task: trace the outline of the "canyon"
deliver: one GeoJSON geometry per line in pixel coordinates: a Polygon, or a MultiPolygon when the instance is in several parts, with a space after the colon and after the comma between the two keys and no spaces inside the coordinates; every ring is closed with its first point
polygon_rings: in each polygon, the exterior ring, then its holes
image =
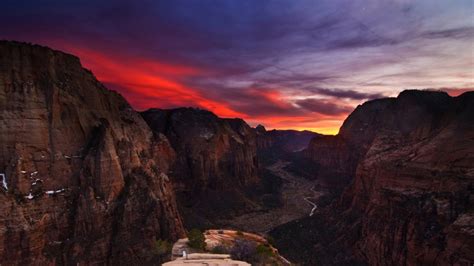
{"type": "Polygon", "coordinates": [[[474,260],[474,91],[454,97],[439,91],[403,91],[398,97],[372,100],[360,105],[347,117],[336,136],[329,136],[307,131],[267,130],[261,125],[253,128],[240,118],[221,118],[209,111],[196,108],[152,109],[136,112],[121,95],[104,87],[89,70],[82,67],[78,57],[41,46],[0,40],[0,201],[0,258],[2,264],[64,265],[76,264],[160,264],[165,260],[153,251],[156,241],[174,242],[185,237],[187,230],[225,228],[253,232],[272,239],[272,243],[285,258],[302,265],[395,265],[472,264],[474,260]]]}
{"type": "MultiPolygon", "coordinates": [[[[456,97],[451,97],[443,92],[419,91],[404,91],[396,98],[369,101],[360,106],[347,118],[337,136],[312,141],[307,152],[311,160],[332,170],[332,175],[336,177],[343,175],[353,176],[354,180],[334,202],[313,217],[291,222],[269,233],[277,240],[277,247],[292,261],[303,261],[307,264],[336,265],[352,264],[387,265],[470,265],[474,260],[473,207],[474,153],[474,92],[468,92],[456,97]]],[[[326,178],[327,170],[321,174],[326,178]]]]}

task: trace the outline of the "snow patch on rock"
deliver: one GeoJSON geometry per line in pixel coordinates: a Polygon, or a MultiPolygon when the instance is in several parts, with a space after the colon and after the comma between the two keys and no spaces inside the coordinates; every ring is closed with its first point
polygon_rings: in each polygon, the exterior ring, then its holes
{"type": "Polygon", "coordinates": [[[0,173],[0,177],[2,180],[2,187],[6,190],[8,190],[8,186],[6,176],[4,173],[0,173]]]}

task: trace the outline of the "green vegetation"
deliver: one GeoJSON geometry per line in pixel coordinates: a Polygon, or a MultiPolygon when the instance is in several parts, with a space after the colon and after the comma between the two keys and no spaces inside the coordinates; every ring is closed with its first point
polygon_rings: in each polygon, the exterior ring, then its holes
{"type": "Polygon", "coordinates": [[[198,229],[192,229],[188,234],[188,238],[189,242],[188,243],[189,247],[197,249],[203,250],[206,248],[205,237],[203,233],[198,229]]]}
{"type": "Polygon", "coordinates": [[[172,245],[171,243],[166,240],[159,239],[155,241],[155,243],[153,253],[158,256],[162,256],[167,255],[171,253],[172,245]]]}
{"type": "Polygon", "coordinates": [[[242,237],[244,236],[243,232],[239,230],[239,231],[236,232],[236,235],[242,237]]]}
{"type": "Polygon", "coordinates": [[[259,258],[264,259],[275,256],[274,255],[272,249],[267,245],[263,245],[261,244],[256,247],[256,253],[259,258]]]}
{"type": "Polygon", "coordinates": [[[153,244],[150,251],[144,256],[146,257],[145,261],[148,261],[160,264],[170,260],[171,256],[172,244],[166,240],[158,239],[153,244]]]}

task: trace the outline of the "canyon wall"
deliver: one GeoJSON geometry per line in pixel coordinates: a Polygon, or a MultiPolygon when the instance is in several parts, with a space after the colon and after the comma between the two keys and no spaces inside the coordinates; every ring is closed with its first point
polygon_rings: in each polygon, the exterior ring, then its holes
{"type": "MultiPolygon", "coordinates": [[[[312,139],[316,139],[321,136],[324,136],[317,133],[309,131],[285,130],[266,130],[264,126],[258,125],[255,129],[257,140],[257,152],[261,168],[271,165],[279,161],[292,162],[292,167],[306,170],[310,169],[309,164],[305,163],[307,160],[303,156],[305,150],[312,139]]],[[[305,171],[297,174],[307,176],[306,172],[312,172],[310,171],[305,171]]]]}
{"type": "Polygon", "coordinates": [[[256,186],[260,181],[258,173],[258,165],[255,132],[242,119],[223,119],[208,111],[194,108],[179,108],[169,110],[151,109],[142,113],[143,117],[155,134],[163,134],[168,138],[177,155],[175,163],[172,168],[173,174],[173,180],[179,200],[179,206],[189,227],[204,227],[214,225],[218,218],[223,218],[252,209],[255,204],[246,196],[246,190],[256,186]]]}
{"type": "Polygon", "coordinates": [[[258,125],[255,129],[257,136],[257,146],[259,150],[277,149],[288,153],[297,152],[301,151],[307,148],[311,140],[316,137],[321,135],[317,133],[309,131],[285,130],[266,130],[264,126],[258,125]]]}
{"type": "Polygon", "coordinates": [[[411,265],[455,265],[472,264],[474,260],[474,208],[474,92],[469,92],[454,98],[442,92],[420,91],[404,91],[396,98],[371,101],[359,106],[346,120],[339,133],[326,147],[345,147],[332,153],[329,148],[325,150],[328,157],[318,154],[323,144],[315,145],[318,141],[313,141],[310,151],[328,166],[344,171],[355,178],[338,201],[318,213],[316,217],[294,222],[276,230],[273,234],[288,253],[294,255],[288,257],[311,264],[330,264],[411,265]],[[299,244],[290,239],[299,235],[299,244]],[[351,147],[349,153],[340,151],[351,147]]]}
{"type": "Polygon", "coordinates": [[[369,101],[358,107],[350,114],[341,127],[339,132],[336,136],[325,135],[312,139],[308,147],[304,152],[306,158],[313,163],[314,173],[314,177],[319,179],[323,185],[340,191],[354,179],[355,174],[355,170],[361,158],[363,158],[380,126],[386,122],[379,115],[381,111],[386,109],[392,99],[379,99],[377,100],[369,101]]]}
{"type": "MultiPolygon", "coordinates": [[[[385,122],[377,125],[378,129],[368,133],[373,136],[373,140],[365,156],[358,166],[354,182],[341,199],[341,207],[361,215],[358,219],[360,236],[352,244],[354,256],[371,264],[383,264],[389,262],[400,265],[469,264],[474,263],[474,186],[474,93],[470,92],[454,98],[440,92],[405,91],[389,104],[385,110],[379,114],[380,120],[385,122]]],[[[367,138],[359,135],[357,138],[367,138]]]]}
{"type": "Polygon", "coordinates": [[[154,240],[159,239],[174,240],[183,236],[184,231],[175,201],[172,185],[167,175],[171,163],[176,156],[166,137],[154,136],[145,122],[119,94],[108,90],[96,80],[92,73],[82,67],[78,58],[40,46],[14,42],[0,41],[0,180],[0,257],[3,264],[74,264],[84,262],[102,264],[146,263],[153,260],[154,240]]]}

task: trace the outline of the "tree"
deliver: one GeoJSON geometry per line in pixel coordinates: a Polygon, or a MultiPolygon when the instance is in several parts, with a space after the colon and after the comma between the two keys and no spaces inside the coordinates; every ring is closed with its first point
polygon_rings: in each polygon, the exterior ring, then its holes
{"type": "Polygon", "coordinates": [[[188,241],[188,246],[192,248],[204,250],[206,248],[205,237],[201,231],[197,229],[193,229],[188,233],[188,237],[189,243],[188,241]]]}

